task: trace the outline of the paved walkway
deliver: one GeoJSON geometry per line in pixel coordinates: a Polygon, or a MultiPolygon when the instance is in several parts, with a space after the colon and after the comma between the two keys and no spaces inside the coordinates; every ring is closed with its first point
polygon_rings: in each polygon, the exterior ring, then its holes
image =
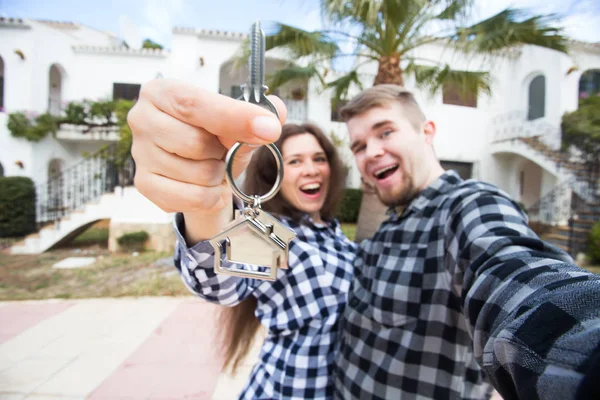
{"type": "Polygon", "coordinates": [[[194,298],[151,298],[31,301],[25,302],[0,302],[0,400],[81,400],[195,399],[232,400],[240,392],[258,355],[261,340],[257,340],[256,345],[235,377],[219,373],[223,362],[217,350],[218,326],[214,323],[218,307],[194,298]]]}
{"type": "Polygon", "coordinates": [[[233,399],[245,382],[250,366],[246,364],[236,379],[220,374],[222,360],[216,349],[216,306],[191,298],[143,298],[139,299],[100,299],[69,301],[0,302],[0,400],[41,399],[209,399],[218,400],[233,399]]]}

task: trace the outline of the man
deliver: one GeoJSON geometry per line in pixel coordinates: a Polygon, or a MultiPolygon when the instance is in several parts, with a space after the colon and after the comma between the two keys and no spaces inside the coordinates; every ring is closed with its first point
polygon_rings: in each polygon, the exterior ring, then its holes
{"type": "MultiPolygon", "coordinates": [[[[410,93],[398,86],[381,85],[364,91],[344,108],[353,151],[364,180],[373,185],[391,210],[403,207],[402,213],[391,212],[372,240],[364,242],[356,263],[355,278],[342,324],[345,330],[337,363],[339,399],[482,399],[489,395],[488,379],[505,398],[540,399],[600,398],[600,352],[600,277],[572,265],[569,256],[541,241],[527,226],[526,218],[516,204],[497,188],[480,182],[461,180],[454,172],[444,172],[432,151],[436,124],[426,120],[410,93]]],[[[285,106],[274,97],[281,120],[265,109],[172,80],[160,79],[143,85],[139,100],[127,118],[134,134],[132,152],[136,162],[135,182],[139,191],[165,211],[184,213],[186,238],[190,245],[202,239],[192,226],[220,226],[231,218],[231,191],[224,177],[224,153],[237,141],[262,145],[277,140],[286,117],[285,106]]],[[[238,174],[249,160],[248,152],[236,156],[238,174]]]]}
{"type": "Polygon", "coordinates": [[[381,201],[391,208],[389,217],[381,226],[372,240],[364,242],[355,265],[355,278],[344,317],[344,332],[337,364],[339,399],[480,399],[490,397],[488,379],[505,399],[539,399],[600,398],[600,277],[573,266],[571,258],[560,250],[541,241],[528,227],[526,218],[517,204],[496,187],[478,181],[462,181],[455,172],[443,170],[434,153],[435,123],[427,120],[410,92],[396,85],[380,85],[363,91],[341,110],[342,118],[346,121],[355,158],[363,179],[374,186],[381,201]]]}

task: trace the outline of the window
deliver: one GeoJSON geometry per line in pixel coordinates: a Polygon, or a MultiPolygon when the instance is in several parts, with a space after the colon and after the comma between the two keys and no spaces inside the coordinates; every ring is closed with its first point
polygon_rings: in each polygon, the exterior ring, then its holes
{"type": "Polygon", "coordinates": [[[346,100],[340,100],[336,102],[333,98],[331,101],[331,121],[336,122],[343,122],[343,121],[340,114],[341,107],[342,108],[349,102],[346,100]]]}
{"type": "Polygon", "coordinates": [[[583,73],[580,79],[579,84],[579,99],[586,98],[591,96],[600,94],[600,70],[588,70],[583,73]]]}
{"type": "Polygon", "coordinates": [[[450,83],[444,83],[442,90],[443,98],[443,103],[445,104],[461,106],[477,108],[477,95],[473,93],[469,93],[465,94],[461,93],[460,89],[457,85],[450,83]]]}
{"type": "Polygon", "coordinates": [[[141,88],[140,84],[117,83],[113,83],[113,100],[123,99],[126,100],[135,100],[139,97],[139,93],[141,88]]]}
{"type": "Polygon", "coordinates": [[[542,75],[538,75],[531,81],[529,85],[528,96],[528,111],[527,120],[534,120],[545,116],[545,77],[542,75]]]}
{"type": "Polygon", "coordinates": [[[457,172],[462,179],[468,179],[472,178],[473,163],[466,162],[450,161],[440,161],[442,168],[446,170],[453,170],[457,172]]]}
{"type": "Polygon", "coordinates": [[[240,85],[233,85],[231,88],[231,97],[235,99],[239,99],[242,98],[243,94],[243,93],[242,89],[240,85]]]}

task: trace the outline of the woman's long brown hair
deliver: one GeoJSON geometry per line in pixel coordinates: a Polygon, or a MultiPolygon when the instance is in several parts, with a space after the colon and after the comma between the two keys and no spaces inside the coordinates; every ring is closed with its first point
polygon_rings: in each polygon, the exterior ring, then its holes
{"type": "MultiPolygon", "coordinates": [[[[224,369],[230,368],[231,372],[235,373],[240,363],[247,355],[260,326],[260,322],[255,315],[257,301],[254,296],[250,296],[236,306],[224,308],[220,315],[220,326],[224,329],[223,346],[225,357],[224,369]]],[[[328,221],[334,219],[344,188],[345,172],[334,145],[316,125],[307,123],[299,125],[287,124],[283,126],[281,136],[275,144],[281,151],[284,142],[291,137],[305,133],[313,134],[326,154],[330,169],[329,188],[321,212],[321,219],[328,221]]],[[[251,195],[266,193],[274,184],[277,172],[275,160],[269,150],[264,146],[256,150],[246,170],[246,175],[243,187],[244,192],[251,195]]],[[[302,212],[296,209],[282,196],[280,191],[275,197],[262,205],[263,209],[275,215],[286,216],[297,222],[301,222],[302,212]]]]}

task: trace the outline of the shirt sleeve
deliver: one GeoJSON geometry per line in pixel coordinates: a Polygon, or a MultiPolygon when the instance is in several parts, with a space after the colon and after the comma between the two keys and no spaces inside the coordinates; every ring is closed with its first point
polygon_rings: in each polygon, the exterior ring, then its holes
{"type": "Polygon", "coordinates": [[[501,194],[483,191],[466,195],[456,199],[451,209],[446,230],[446,263],[452,275],[455,289],[461,295],[463,310],[474,344],[474,353],[491,382],[505,399],[547,399],[600,398],[600,277],[574,265],[572,259],[559,249],[544,242],[528,227],[526,217],[515,203],[501,194]]]}
{"type": "Polygon", "coordinates": [[[178,213],[175,217],[174,226],[177,238],[174,259],[175,266],[178,270],[185,285],[192,293],[211,302],[227,306],[235,306],[252,294],[257,281],[252,279],[214,273],[214,250],[208,241],[202,241],[188,248],[183,236],[184,226],[183,214],[178,213]]]}

